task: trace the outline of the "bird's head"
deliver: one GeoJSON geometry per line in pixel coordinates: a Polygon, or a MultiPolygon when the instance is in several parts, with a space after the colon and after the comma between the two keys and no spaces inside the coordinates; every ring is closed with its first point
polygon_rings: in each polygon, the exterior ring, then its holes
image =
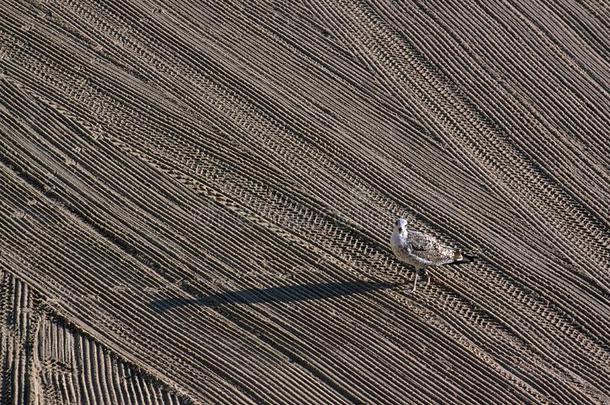
{"type": "Polygon", "coordinates": [[[407,231],[407,220],[403,218],[399,218],[395,220],[393,232],[396,233],[400,234],[407,231]]]}

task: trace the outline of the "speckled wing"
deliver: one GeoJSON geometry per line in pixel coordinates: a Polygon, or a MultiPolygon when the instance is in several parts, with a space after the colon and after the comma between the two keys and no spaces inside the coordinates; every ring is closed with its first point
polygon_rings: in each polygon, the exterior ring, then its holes
{"type": "Polygon", "coordinates": [[[420,232],[409,231],[408,236],[408,240],[413,250],[425,252],[435,249],[438,244],[438,242],[436,238],[430,235],[425,234],[420,232]]]}
{"type": "Polygon", "coordinates": [[[423,261],[426,261],[433,265],[439,265],[454,262],[456,254],[454,249],[445,246],[438,242],[436,238],[432,236],[418,232],[409,232],[408,236],[412,251],[412,255],[416,256],[423,261]]]}

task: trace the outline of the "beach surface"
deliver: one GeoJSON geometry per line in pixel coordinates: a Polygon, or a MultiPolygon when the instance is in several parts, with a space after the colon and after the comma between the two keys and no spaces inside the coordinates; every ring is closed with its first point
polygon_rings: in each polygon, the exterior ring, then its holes
{"type": "Polygon", "coordinates": [[[476,1],[192,1],[0,1],[0,403],[66,404],[357,403],[609,403],[610,383],[610,15],[602,1],[513,0],[492,5],[476,1]],[[414,270],[395,259],[388,244],[395,218],[409,217],[411,226],[477,258],[468,264],[431,268],[430,284],[407,296],[414,270]]]}

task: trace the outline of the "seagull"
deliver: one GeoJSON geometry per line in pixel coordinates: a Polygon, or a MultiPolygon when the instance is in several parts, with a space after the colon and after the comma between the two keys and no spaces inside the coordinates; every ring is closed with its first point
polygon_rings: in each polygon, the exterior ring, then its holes
{"type": "Polygon", "coordinates": [[[407,220],[403,218],[399,218],[395,222],[390,242],[392,250],[396,257],[401,261],[414,267],[416,271],[414,286],[408,293],[414,293],[416,289],[418,280],[419,272],[422,270],[427,273],[427,267],[455,263],[467,262],[473,258],[463,254],[457,250],[442,244],[433,236],[420,232],[409,230],[407,220]]]}

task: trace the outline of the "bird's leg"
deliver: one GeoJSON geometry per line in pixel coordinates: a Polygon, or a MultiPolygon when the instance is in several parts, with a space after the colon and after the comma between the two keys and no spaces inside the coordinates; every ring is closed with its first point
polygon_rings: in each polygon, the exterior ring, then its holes
{"type": "Polygon", "coordinates": [[[416,291],[418,279],[419,271],[419,269],[416,269],[415,276],[415,278],[413,286],[411,290],[408,290],[407,288],[406,293],[408,294],[412,294],[416,291]]]}
{"type": "Polygon", "coordinates": [[[427,288],[430,282],[431,277],[430,273],[429,273],[427,268],[424,268],[423,270],[424,274],[427,278],[427,280],[426,284],[424,288],[427,288]]]}

